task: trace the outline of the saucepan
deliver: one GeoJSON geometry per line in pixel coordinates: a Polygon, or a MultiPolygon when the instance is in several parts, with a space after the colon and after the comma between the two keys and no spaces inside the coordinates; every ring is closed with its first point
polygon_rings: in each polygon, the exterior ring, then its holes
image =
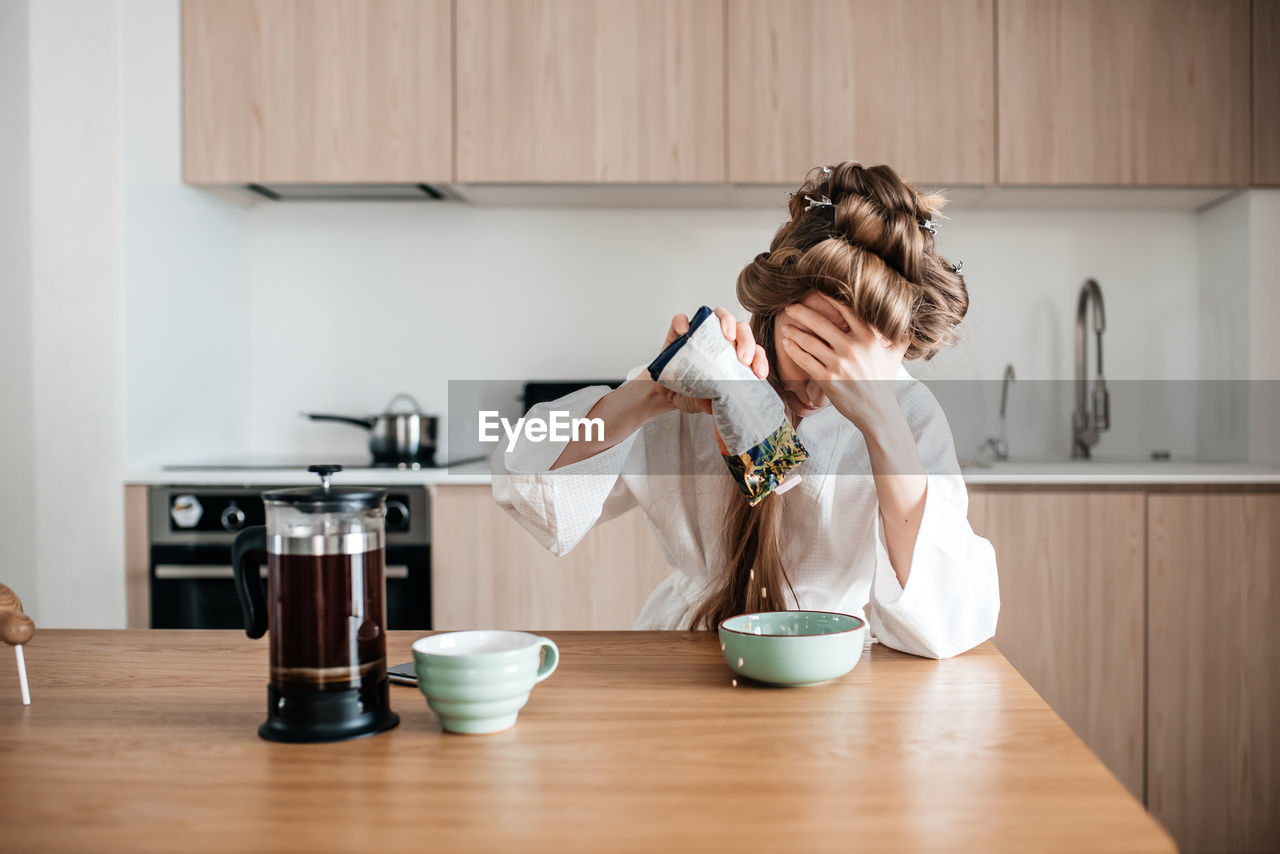
{"type": "Polygon", "coordinates": [[[334,421],[364,428],[369,431],[369,447],[375,464],[418,464],[424,466],[433,466],[437,444],[438,416],[424,414],[415,399],[407,393],[394,395],[383,413],[367,416],[352,416],[303,412],[301,415],[314,421],[334,421]],[[397,404],[407,404],[408,410],[403,406],[397,411],[397,404]]]}

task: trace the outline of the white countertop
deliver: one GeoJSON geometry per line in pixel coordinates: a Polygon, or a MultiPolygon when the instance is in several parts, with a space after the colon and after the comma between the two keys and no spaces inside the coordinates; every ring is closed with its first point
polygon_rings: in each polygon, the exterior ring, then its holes
{"type": "MultiPolygon", "coordinates": [[[[146,485],[235,486],[309,486],[318,483],[317,476],[301,467],[278,468],[186,467],[178,469],[155,466],[137,468],[126,473],[125,483],[146,485]]],[[[367,485],[390,486],[425,485],[489,485],[491,477],[487,462],[477,462],[447,468],[412,470],[365,467],[346,467],[332,479],[335,485],[367,485]]]]}
{"type": "MultiPolygon", "coordinates": [[[[1001,462],[966,467],[963,473],[966,483],[977,486],[996,485],[1253,485],[1280,484],[1280,466],[1256,463],[1225,463],[1087,460],[1048,462],[1001,462]]],[[[301,468],[186,468],[175,470],[158,466],[140,468],[127,472],[126,484],[213,486],[285,486],[314,484],[317,477],[301,468]]],[[[492,482],[487,462],[478,462],[449,468],[408,471],[380,468],[347,468],[335,477],[335,483],[350,485],[486,485],[492,482]]]]}
{"type": "Polygon", "coordinates": [[[1255,485],[1280,484],[1280,466],[1260,463],[1212,463],[1181,461],[1129,461],[1084,460],[1078,461],[1020,462],[995,462],[988,465],[972,465],[962,471],[968,485],[1157,485],[1255,485]]]}

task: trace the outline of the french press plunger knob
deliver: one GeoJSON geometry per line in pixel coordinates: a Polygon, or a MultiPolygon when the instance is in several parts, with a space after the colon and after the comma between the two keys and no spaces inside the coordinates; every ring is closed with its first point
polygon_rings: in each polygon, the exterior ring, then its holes
{"type": "Polygon", "coordinates": [[[329,480],[331,475],[342,470],[342,466],[338,465],[312,465],[308,467],[308,471],[320,475],[322,488],[326,490],[330,488],[330,484],[329,480]]]}

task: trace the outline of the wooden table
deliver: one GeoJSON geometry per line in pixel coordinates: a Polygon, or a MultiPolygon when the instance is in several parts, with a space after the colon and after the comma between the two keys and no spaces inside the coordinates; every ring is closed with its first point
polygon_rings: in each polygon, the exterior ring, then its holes
{"type": "MultiPolygon", "coordinates": [[[[822,687],[790,690],[732,682],[714,637],[704,633],[551,633],[563,652],[559,671],[535,690],[514,731],[483,737],[446,735],[414,687],[392,686],[392,702],[403,723],[389,734],[345,743],[306,745],[267,743],[255,734],[265,713],[266,645],[237,632],[43,631],[26,648],[34,704],[21,707],[13,668],[0,666],[0,847],[5,851],[474,851],[836,851],[1172,851],[1166,835],[989,643],[952,661],[923,660],[875,646],[850,675],[822,687]]],[[[392,632],[391,662],[407,661],[413,634],[392,632]]]]}

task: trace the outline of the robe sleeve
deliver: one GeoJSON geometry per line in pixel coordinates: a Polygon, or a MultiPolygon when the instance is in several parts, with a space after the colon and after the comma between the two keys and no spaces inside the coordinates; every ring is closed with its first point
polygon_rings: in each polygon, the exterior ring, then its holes
{"type": "MultiPolygon", "coordinates": [[[[568,440],[532,442],[522,434],[509,451],[506,437],[491,460],[493,496],[498,503],[545,547],[558,556],[565,554],[579,542],[594,525],[613,518],[636,506],[637,502],[621,475],[628,458],[641,439],[642,428],[620,443],[593,456],[552,471],[551,467],[568,444],[568,440]]],[[[606,386],[593,386],[570,393],[560,399],[535,405],[526,417],[546,418],[549,411],[568,412],[570,418],[583,418],[610,389],[606,386]]]]}
{"type": "Polygon", "coordinates": [[[882,519],[877,511],[877,559],[867,615],[876,638],[888,646],[907,653],[930,658],[947,658],[966,651],[995,636],[1000,601],[995,552],[989,542],[974,533],[967,519],[968,495],[957,461],[951,432],[942,409],[924,384],[914,383],[899,397],[918,445],[928,478],[924,510],[905,587],[899,585],[888,555],[882,519]]]}

